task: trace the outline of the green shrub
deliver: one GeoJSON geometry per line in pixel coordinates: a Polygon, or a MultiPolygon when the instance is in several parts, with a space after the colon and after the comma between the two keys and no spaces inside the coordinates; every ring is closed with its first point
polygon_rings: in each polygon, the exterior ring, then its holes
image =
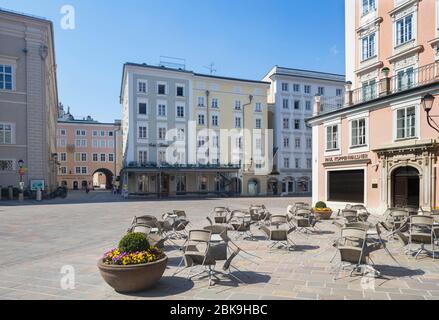
{"type": "Polygon", "coordinates": [[[322,201],[320,201],[316,203],[315,208],[320,209],[326,209],[327,207],[326,203],[322,201]]]}
{"type": "Polygon", "coordinates": [[[120,240],[119,245],[119,249],[121,252],[132,253],[144,251],[146,251],[149,249],[150,245],[147,238],[145,234],[141,233],[131,233],[126,235],[120,240]]]}

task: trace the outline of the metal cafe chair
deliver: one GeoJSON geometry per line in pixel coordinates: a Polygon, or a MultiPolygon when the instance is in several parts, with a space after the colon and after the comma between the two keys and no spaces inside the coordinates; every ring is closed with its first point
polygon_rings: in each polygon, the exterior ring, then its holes
{"type": "Polygon", "coordinates": [[[409,252],[415,255],[416,260],[422,252],[430,253],[425,247],[426,244],[430,244],[433,260],[435,259],[435,234],[433,226],[434,226],[434,218],[430,216],[412,216],[410,218],[409,252]],[[412,249],[412,244],[420,244],[420,248],[414,251],[412,249]]]}

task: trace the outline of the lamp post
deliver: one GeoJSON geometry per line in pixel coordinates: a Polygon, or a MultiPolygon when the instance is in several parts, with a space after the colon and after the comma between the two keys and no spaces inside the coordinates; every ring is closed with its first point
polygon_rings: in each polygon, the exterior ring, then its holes
{"type": "Polygon", "coordinates": [[[19,197],[19,201],[23,201],[24,199],[24,194],[23,196],[24,190],[24,188],[23,177],[25,173],[24,165],[24,161],[23,160],[19,160],[18,162],[18,166],[19,170],[18,171],[20,179],[19,184],[19,190],[20,188],[19,197]]]}
{"type": "Polygon", "coordinates": [[[439,127],[437,123],[432,119],[435,116],[431,116],[430,113],[433,107],[434,101],[435,101],[435,97],[431,94],[426,94],[422,99],[421,101],[423,108],[426,113],[427,117],[427,122],[429,126],[439,133],[439,127]]]}

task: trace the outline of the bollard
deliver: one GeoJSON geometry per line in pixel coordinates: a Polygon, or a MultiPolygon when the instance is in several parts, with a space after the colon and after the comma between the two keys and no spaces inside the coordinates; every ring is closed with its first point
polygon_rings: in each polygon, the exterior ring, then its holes
{"type": "Polygon", "coordinates": [[[25,193],[21,192],[19,194],[19,202],[23,202],[24,200],[24,194],[25,193]]]}
{"type": "Polygon", "coordinates": [[[41,189],[37,189],[36,198],[37,201],[41,201],[42,199],[42,194],[41,189]]]}
{"type": "Polygon", "coordinates": [[[10,186],[8,188],[8,196],[9,200],[13,200],[13,188],[14,187],[10,186]]]}

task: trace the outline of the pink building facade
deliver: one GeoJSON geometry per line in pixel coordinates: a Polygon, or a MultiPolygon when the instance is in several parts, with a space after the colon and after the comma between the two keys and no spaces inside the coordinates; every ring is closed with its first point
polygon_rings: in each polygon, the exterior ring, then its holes
{"type": "Polygon", "coordinates": [[[313,126],[313,202],[324,201],[333,209],[344,208],[346,204],[364,204],[371,212],[382,213],[389,207],[411,207],[432,210],[439,205],[437,170],[438,142],[438,132],[429,125],[424,107],[424,97],[435,97],[430,116],[439,115],[439,53],[439,26],[438,1],[432,0],[394,0],[346,0],[346,68],[347,78],[345,102],[342,106],[331,103],[330,98],[325,101],[316,96],[313,117],[307,121],[313,126]]]}
{"type": "Polygon", "coordinates": [[[58,185],[65,186],[69,189],[74,190],[79,190],[83,189],[87,186],[90,188],[110,188],[113,184],[117,184],[118,177],[120,173],[122,164],[121,140],[120,123],[101,123],[88,119],[90,120],[59,120],[57,127],[57,148],[59,168],[58,177],[58,185]]]}

